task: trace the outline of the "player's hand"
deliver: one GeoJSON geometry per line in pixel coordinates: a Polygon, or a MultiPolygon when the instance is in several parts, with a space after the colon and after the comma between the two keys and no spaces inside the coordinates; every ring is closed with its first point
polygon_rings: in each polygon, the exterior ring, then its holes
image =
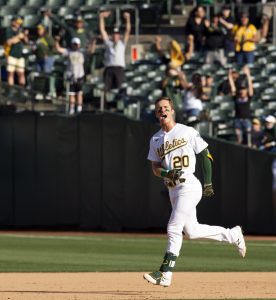
{"type": "Polygon", "coordinates": [[[213,184],[207,184],[209,185],[204,185],[203,193],[203,197],[210,197],[214,196],[214,191],[212,185],[213,184]]]}
{"type": "Polygon", "coordinates": [[[174,170],[170,170],[167,175],[168,178],[173,181],[180,179],[180,178],[183,173],[183,171],[176,169],[172,169],[174,170]]]}

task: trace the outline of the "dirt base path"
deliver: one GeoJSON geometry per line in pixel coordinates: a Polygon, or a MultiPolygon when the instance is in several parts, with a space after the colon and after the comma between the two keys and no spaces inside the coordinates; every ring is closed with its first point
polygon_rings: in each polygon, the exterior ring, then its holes
{"type": "Polygon", "coordinates": [[[174,276],[173,286],[166,288],[152,285],[143,280],[142,273],[34,273],[0,273],[0,300],[32,300],[36,299],[43,300],[86,300],[97,299],[102,300],[111,299],[122,300],[129,299],[133,300],[148,299],[227,299],[276,298],[276,273],[250,273],[246,272],[238,273],[182,273],[176,272],[174,276]]]}

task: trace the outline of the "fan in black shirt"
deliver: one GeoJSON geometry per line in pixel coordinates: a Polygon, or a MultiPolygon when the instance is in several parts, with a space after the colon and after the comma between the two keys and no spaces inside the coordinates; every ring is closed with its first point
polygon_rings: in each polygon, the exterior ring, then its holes
{"type": "Polygon", "coordinates": [[[198,52],[199,51],[204,51],[204,47],[207,27],[209,26],[209,22],[210,21],[205,18],[205,10],[203,6],[197,6],[191,13],[187,22],[186,27],[186,36],[187,34],[189,40],[191,39],[190,35],[191,36],[193,37],[194,45],[194,50],[198,52]]]}
{"type": "Polygon", "coordinates": [[[247,144],[247,136],[251,129],[251,123],[250,100],[254,93],[253,86],[252,78],[250,73],[250,69],[246,66],[242,69],[247,78],[248,85],[240,85],[237,89],[231,74],[233,73],[229,72],[229,81],[234,102],[235,102],[235,116],[234,125],[237,138],[237,142],[240,144],[247,144]]]}

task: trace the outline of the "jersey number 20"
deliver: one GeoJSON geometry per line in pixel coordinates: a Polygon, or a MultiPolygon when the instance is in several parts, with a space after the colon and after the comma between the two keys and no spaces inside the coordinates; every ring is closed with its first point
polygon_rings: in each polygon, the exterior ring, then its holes
{"type": "Polygon", "coordinates": [[[185,156],[175,156],[173,159],[173,168],[176,169],[182,169],[182,167],[188,167],[189,165],[189,156],[187,155],[183,155],[185,156]]]}

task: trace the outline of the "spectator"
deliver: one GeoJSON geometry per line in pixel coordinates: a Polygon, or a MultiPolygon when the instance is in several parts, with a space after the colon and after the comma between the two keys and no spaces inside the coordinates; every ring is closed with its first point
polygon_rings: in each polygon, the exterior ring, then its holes
{"type": "Polygon", "coordinates": [[[247,78],[248,86],[245,84],[240,85],[237,89],[231,74],[233,73],[229,72],[229,81],[234,102],[235,102],[235,116],[234,125],[237,138],[237,142],[240,144],[247,144],[248,140],[247,137],[251,130],[251,124],[250,117],[251,119],[250,104],[250,100],[254,93],[253,86],[252,78],[250,73],[250,69],[246,66],[243,70],[247,78]]]}
{"type": "Polygon", "coordinates": [[[53,16],[55,15],[50,14],[51,20],[65,30],[66,34],[65,36],[66,38],[66,43],[67,47],[70,45],[71,41],[74,37],[78,37],[79,38],[81,42],[80,49],[82,50],[86,50],[91,53],[90,48],[92,47],[93,39],[93,32],[90,28],[86,27],[85,26],[83,18],[79,15],[75,18],[73,27],[60,20],[58,16],[53,16]]]}
{"type": "Polygon", "coordinates": [[[162,61],[168,65],[168,68],[173,70],[175,69],[179,69],[185,62],[189,61],[192,55],[193,51],[193,43],[189,43],[188,46],[188,51],[184,53],[183,52],[180,45],[176,40],[172,40],[169,42],[166,50],[162,49],[161,42],[162,42],[162,38],[161,36],[157,36],[155,40],[155,47],[156,51],[157,51],[162,59],[162,61]]]}
{"type": "Polygon", "coordinates": [[[225,56],[227,57],[230,52],[234,52],[235,50],[233,36],[232,32],[234,25],[234,19],[231,15],[231,10],[230,6],[226,5],[225,4],[222,8],[221,15],[219,19],[219,21],[221,25],[223,28],[225,36],[224,43],[224,48],[225,56]]]}
{"type": "Polygon", "coordinates": [[[55,42],[53,38],[48,34],[44,25],[40,24],[37,27],[38,38],[36,42],[36,47],[35,51],[37,62],[37,70],[38,72],[51,73],[53,68],[54,61],[53,52],[55,48],[55,42]]]}
{"type": "Polygon", "coordinates": [[[239,25],[235,25],[233,29],[235,45],[236,56],[236,60],[238,65],[250,64],[254,63],[254,53],[256,48],[257,36],[257,31],[256,27],[252,24],[249,23],[249,17],[247,13],[243,12],[240,19],[240,23],[239,25]]]}
{"type": "Polygon", "coordinates": [[[200,78],[202,78],[202,80],[203,96],[203,100],[210,100],[213,95],[214,87],[214,80],[213,76],[209,73],[208,73],[200,78]]]}
{"type": "Polygon", "coordinates": [[[228,72],[228,78],[224,80],[219,84],[218,89],[218,95],[222,96],[225,95],[231,95],[231,87],[229,81],[229,75],[231,75],[231,77],[236,88],[237,90],[237,86],[236,83],[238,79],[240,76],[239,72],[235,69],[230,69],[228,72]],[[229,74],[230,73],[232,74],[229,74]]]}
{"type": "MultiPolygon", "coordinates": [[[[262,14],[262,18],[261,31],[260,29],[261,36],[260,43],[262,44],[266,42],[268,36],[270,24],[270,22],[273,16],[273,12],[275,5],[275,0],[262,0],[263,8],[262,14]]],[[[274,17],[276,17],[275,15],[274,17]]]]}
{"type": "Polygon", "coordinates": [[[262,147],[261,145],[260,149],[263,150],[270,152],[276,152],[276,131],[275,124],[276,120],[274,116],[270,115],[265,118],[265,122],[264,135],[262,142],[262,147]]]}
{"type": "Polygon", "coordinates": [[[109,91],[111,89],[119,89],[125,79],[124,71],[125,65],[125,51],[127,42],[128,42],[131,30],[130,13],[124,12],[123,16],[126,23],[126,27],[123,39],[118,28],[114,28],[113,31],[112,38],[110,39],[106,31],[105,26],[105,19],[112,13],[109,11],[105,11],[100,13],[99,26],[101,35],[105,45],[105,66],[104,75],[105,91],[109,91]]]}
{"type": "Polygon", "coordinates": [[[218,15],[215,15],[212,17],[211,24],[207,27],[206,32],[206,51],[205,63],[210,64],[212,64],[217,61],[218,62],[224,67],[226,66],[227,60],[224,53],[224,47],[225,35],[222,27],[219,21],[220,20],[218,15]]]}
{"type": "Polygon", "coordinates": [[[84,55],[80,49],[81,45],[81,41],[78,37],[74,37],[71,42],[71,49],[67,49],[60,46],[58,41],[56,41],[56,47],[57,51],[64,55],[68,57],[67,72],[67,78],[70,83],[69,92],[70,109],[69,114],[75,114],[75,104],[77,101],[77,110],[76,108],[77,113],[81,113],[82,111],[83,97],[83,93],[82,88],[85,74],[84,71],[84,55]]]}
{"type": "MultiPolygon", "coordinates": [[[[192,55],[193,51],[193,44],[189,44],[189,48],[187,52],[183,54],[180,44],[175,40],[171,40],[168,45],[167,50],[162,49],[161,44],[162,39],[160,36],[156,36],[155,47],[161,57],[163,63],[167,64],[166,76],[162,82],[162,88],[179,87],[178,72],[181,72],[181,67],[185,62],[189,61],[192,55]]],[[[171,93],[165,92],[166,95],[171,93]]]]}
{"type": "Polygon", "coordinates": [[[7,57],[7,61],[8,85],[14,85],[14,73],[17,72],[18,79],[18,83],[22,86],[24,86],[26,82],[25,81],[25,60],[23,56],[23,47],[28,41],[28,34],[29,34],[28,30],[22,31],[21,26],[23,22],[22,18],[16,16],[12,18],[11,24],[11,28],[7,28],[4,46],[5,56],[7,57]]]}
{"type": "Polygon", "coordinates": [[[194,42],[194,51],[198,52],[202,52],[205,50],[205,46],[206,30],[210,23],[205,17],[205,10],[203,6],[197,6],[191,13],[188,19],[186,26],[186,33],[189,42],[192,41],[194,42]]]}
{"type": "Polygon", "coordinates": [[[51,15],[51,9],[46,7],[42,7],[40,10],[41,16],[41,20],[40,24],[44,26],[50,36],[52,36],[52,21],[50,17],[51,15]]]}
{"type": "Polygon", "coordinates": [[[204,94],[202,84],[202,79],[200,74],[196,73],[192,75],[191,83],[188,82],[186,76],[184,72],[179,72],[178,76],[180,81],[180,84],[185,91],[184,100],[184,112],[187,116],[189,119],[189,117],[193,117],[200,118],[200,115],[203,109],[202,101],[204,98],[204,94]]]}
{"type": "Polygon", "coordinates": [[[255,117],[252,121],[251,139],[251,147],[257,149],[259,149],[262,144],[262,142],[264,134],[262,129],[260,120],[256,118],[255,117]]]}
{"type": "MultiPolygon", "coordinates": [[[[247,79],[246,75],[245,77],[239,73],[236,69],[230,69],[229,71],[230,73],[236,88],[237,89],[240,87],[238,86],[243,86],[248,85],[247,79]]],[[[218,95],[222,95],[220,96],[227,95],[231,95],[231,87],[229,81],[229,75],[228,78],[221,82],[218,87],[218,95]]]]}

